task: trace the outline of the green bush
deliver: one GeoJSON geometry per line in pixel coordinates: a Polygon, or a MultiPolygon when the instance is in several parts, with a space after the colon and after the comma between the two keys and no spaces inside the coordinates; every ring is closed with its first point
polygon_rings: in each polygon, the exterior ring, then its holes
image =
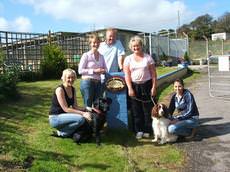
{"type": "Polygon", "coordinates": [[[18,66],[14,65],[12,65],[4,70],[4,72],[0,74],[0,102],[7,99],[11,99],[17,97],[18,95],[17,89],[18,75],[20,72],[18,66]]]}
{"type": "MultiPolygon", "coordinates": [[[[17,95],[17,90],[16,86],[18,81],[18,76],[19,70],[18,72],[18,67],[14,65],[9,66],[11,67],[6,68],[0,72],[0,102],[6,100],[6,99],[15,98],[18,94],[17,95]]],[[[0,68],[3,69],[4,59],[4,54],[2,50],[0,48],[0,68]]]]}
{"type": "Polygon", "coordinates": [[[168,60],[168,56],[163,52],[160,56],[160,61],[167,61],[168,60]]]}
{"type": "Polygon", "coordinates": [[[43,48],[43,52],[44,56],[42,62],[41,60],[41,65],[40,70],[41,68],[41,74],[43,79],[55,79],[60,78],[61,75],[63,70],[66,68],[67,68],[67,61],[64,57],[64,53],[62,51],[60,47],[54,44],[50,44],[52,45],[48,45],[43,48]]]}
{"type": "Polygon", "coordinates": [[[187,50],[184,55],[184,60],[188,62],[190,61],[190,57],[188,55],[187,50]]]}

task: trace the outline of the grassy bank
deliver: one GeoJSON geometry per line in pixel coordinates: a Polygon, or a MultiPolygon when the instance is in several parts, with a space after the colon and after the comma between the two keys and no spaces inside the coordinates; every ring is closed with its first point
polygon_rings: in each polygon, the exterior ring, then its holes
{"type": "MultiPolygon", "coordinates": [[[[126,130],[109,130],[102,137],[103,143],[101,147],[97,148],[94,142],[77,145],[70,138],[65,139],[57,138],[50,136],[52,130],[49,125],[48,120],[48,113],[52,94],[54,89],[62,81],[52,80],[53,81],[22,82],[18,84],[21,97],[17,100],[4,103],[0,105],[0,171],[37,171],[42,172],[63,171],[85,171],[89,172],[102,171],[124,171],[128,172],[139,171],[177,171],[182,165],[185,157],[183,153],[172,145],[157,146],[152,144],[150,139],[143,140],[138,142],[132,133],[126,130]]],[[[78,90],[77,93],[77,99],[82,105],[82,99],[78,90]]],[[[78,79],[74,86],[79,90],[79,83],[78,79]]],[[[163,74],[164,69],[161,69],[163,74]]],[[[160,98],[164,96],[163,93],[160,98]]],[[[170,90],[172,88],[166,88],[170,90]]]]}

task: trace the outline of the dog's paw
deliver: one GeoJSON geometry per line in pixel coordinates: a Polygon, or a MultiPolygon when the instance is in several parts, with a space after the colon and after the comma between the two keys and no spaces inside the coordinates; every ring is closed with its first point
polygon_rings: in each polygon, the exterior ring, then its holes
{"type": "Polygon", "coordinates": [[[158,140],[159,139],[152,139],[151,142],[156,143],[158,140]]]}
{"type": "Polygon", "coordinates": [[[161,145],[163,145],[167,143],[165,140],[162,140],[158,143],[161,145]]]}

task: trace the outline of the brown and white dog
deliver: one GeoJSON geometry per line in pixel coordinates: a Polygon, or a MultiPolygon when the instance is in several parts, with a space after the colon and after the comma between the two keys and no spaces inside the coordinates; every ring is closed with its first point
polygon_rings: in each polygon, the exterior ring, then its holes
{"type": "Polygon", "coordinates": [[[177,136],[168,133],[168,126],[170,122],[170,121],[168,118],[168,109],[166,105],[161,103],[157,103],[152,109],[151,115],[152,119],[152,126],[154,134],[154,138],[152,141],[152,142],[156,142],[161,141],[158,143],[163,144],[164,144],[168,142],[174,142],[177,140],[177,136]]]}

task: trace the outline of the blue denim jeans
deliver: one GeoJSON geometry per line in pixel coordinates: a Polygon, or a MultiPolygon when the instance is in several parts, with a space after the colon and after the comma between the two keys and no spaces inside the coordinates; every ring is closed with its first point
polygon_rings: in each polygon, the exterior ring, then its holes
{"type": "Polygon", "coordinates": [[[62,113],[64,114],[54,115],[50,115],[49,118],[49,122],[51,126],[52,127],[57,129],[62,137],[68,137],[72,136],[72,135],[77,129],[78,128],[85,122],[85,118],[81,115],[72,113],[62,113]]]}
{"type": "Polygon", "coordinates": [[[92,107],[93,100],[94,101],[99,97],[101,96],[101,83],[100,81],[96,82],[92,80],[81,80],[80,85],[80,90],[84,101],[84,105],[90,107],[92,107]]]}
{"type": "Polygon", "coordinates": [[[192,129],[198,127],[199,125],[199,119],[191,118],[189,119],[180,121],[174,124],[169,125],[168,128],[168,132],[175,135],[182,136],[190,136],[192,132],[192,129]]]}

